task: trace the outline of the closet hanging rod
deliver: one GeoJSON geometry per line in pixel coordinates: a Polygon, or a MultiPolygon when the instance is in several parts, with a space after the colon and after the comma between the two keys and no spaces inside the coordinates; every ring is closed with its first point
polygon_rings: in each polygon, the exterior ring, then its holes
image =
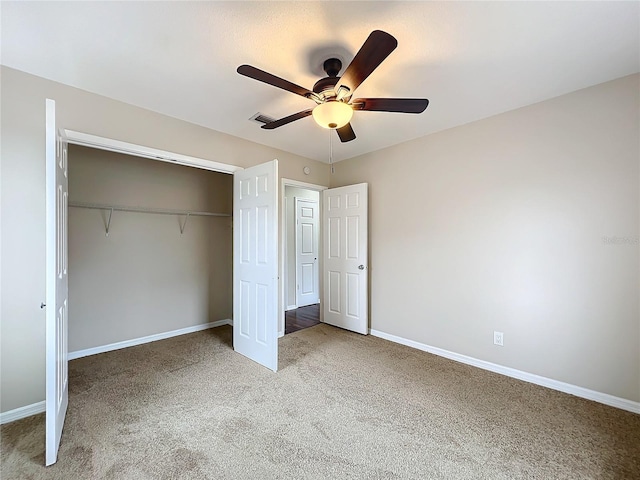
{"type": "Polygon", "coordinates": [[[80,202],[69,202],[69,207],[75,207],[92,209],[144,213],[170,215],[206,216],[221,217],[231,217],[231,214],[198,211],[182,210],[157,209],[153,208],[120,206],[115,205],[99,204],[80,202]]]}

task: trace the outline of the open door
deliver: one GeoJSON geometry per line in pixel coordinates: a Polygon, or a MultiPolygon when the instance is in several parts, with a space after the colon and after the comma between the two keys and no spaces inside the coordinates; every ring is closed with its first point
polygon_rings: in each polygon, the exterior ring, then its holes
{"type": "Polygon", "coordinates": [[[319,256],[318,252],[319,234],[319,207],[317,201],[304,199],[295,197],[296,222],[295,245],[296,267],[296,307],[301,307],[319,303],[319,256]]]}
{"type": "Polygon", "coordinates": [[[278,164],[276,160],[234,173],[233,233],[234,239],[233,339],[235,351],[276,372],[278,360],[277,340],[278,282],[278,211],[277,194],[278,164]]]}
{"type": "Polygon", "coordinates": [[[323,304],[324,322],[332,325],[363,334],[368,334],[368,189],[368,184],[362,183],[323,191],[323,222],[322,226],[324,266],[324,287],[323,304]]]}
{"type": "Polygon", "coordinates": [[[62,132],[57,130],[55,104],[54,100],[46,99],[46,106],[46,466],[56,463],[68,402],[68,260],[68,187],[67,164],[67,143],[62,132]]]}

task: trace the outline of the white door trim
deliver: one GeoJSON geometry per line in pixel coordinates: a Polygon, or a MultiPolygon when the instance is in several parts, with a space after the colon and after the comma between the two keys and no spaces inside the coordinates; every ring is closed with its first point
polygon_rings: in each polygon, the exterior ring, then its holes
{"type": "Polygon", "coordinates": [[[243,170],[243,167],[217,162],[211,160],[194,157],[144,146],[104,137],[71,130],[65,130],[68,143],[104,150],[146,158],[154,160],[189,166],[218,172],[232,174],[237,171],[243,170]]]}
{"type": "MultiPolygon", "coordinates": [[[[308,183],[286,178],[281,178],[280,198],[279,207],[281,231],[280,234],[282,239],[280,252],[279,281],[279,286],[280,298],[278,312],[278,337],[284,336],[284,317],[286,308],[285,299],[284,279],[286,272],[285,268],[286,248],[286,235],[285,208],[286,204],[285,195],[285,186],[291,186],[321,192],[330,187],[308,183]]],[[[319,284],[319,290],[320,298],[322,298],[322,275],[320,275],[319,284]]],[[[322,195],[319,195],[319,207],[320,215],[322,212],[322,195]]],[[[320,242],[319,247],[320,261],[322,258],[322,242],[320,242]]],[[[322,272],[323,264],[319,263],[319,271],[322,272]]]]}

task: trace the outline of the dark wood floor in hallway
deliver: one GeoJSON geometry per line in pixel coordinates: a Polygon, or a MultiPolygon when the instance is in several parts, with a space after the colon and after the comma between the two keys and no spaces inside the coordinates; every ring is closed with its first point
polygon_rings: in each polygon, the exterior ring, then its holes
{"type": "Polygon", "coordinates": [[[319,316],[319,304],[314,304],[285,312],[285,334],[287,334],[313,326],[320,323],[319,316]]]}

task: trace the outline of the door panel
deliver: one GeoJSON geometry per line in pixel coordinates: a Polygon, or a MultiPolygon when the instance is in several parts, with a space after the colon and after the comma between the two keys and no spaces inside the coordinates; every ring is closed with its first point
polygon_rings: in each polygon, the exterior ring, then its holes
{"type": "Polygon", "coordinates": [[[346,273],[346,298],[347,306],[346,315],[350,317],[357,317],[360,311],[360,307],[359,303],[360,297],[359,287],[360,283],[359,279],[360,275],[352,273],[346,273]]]}
{"type": "Polygon", "coordinates": [[[323,213],[324,263],[324,322],[363,334],[368,334],[368,241],[368,213],[367,184],[358,184],[323,191],[323,204],[325,208],[323,213]]]}
{"type": "Polygon", "coordinates": [[[340,272],[334,271],[328,271],[329,298],[329,302],[328,303],[330,312],[334,313],[339,314],[341,313],[340,302],[341,297],[340,292],[341,291],[340,284],[340,272]]]}
{"type": "Polygon", "coordinates": [[[315,291],[315,271],[314,264],[303,264],[301,267],[302,272],[300,280],[300,292],[302,296],[313,294],[315,291]]]}
{"type": "Polygon", "coordinates": [[[47,466],[56,462],[68,404],[68,174],[68,153],[66,140],[56,121],[55,102],[47,98],[46,103],[46,267],[46,456],[45,461],[47,466]]]}
{"type": "Polygon", "coordinates": [[[274,371],[277,371],[277,296],[278,289],[277,223],[277,160],[234,173],[234,314],[234,323],[233,334],[235,351],[242,354],[274,371]]]}
{"type": "Polygon", "coordinates": [[[355,216],[350,216],[346,218],[346,242],[347,246],[346,250],[346,255],[348,259],[353,259],[357,260],[360,256],[359,247],[360,247],[359,240],[359,217],[355,216]]]}
{"type": "Polygon", "coordinates": [[[328,236],[329,246],[328,250],[330,258],[336,259],[340,258],[340,217],[329,217],[328,224],[328,229],[329,231],[328,236]]]}
{"type": "Polygon", "coordinates": [[[319,303],[319,210],[318,201],[295,198],[296,226],[295,245],[296,255],[296,303],[298,307],[319,303]]]}

